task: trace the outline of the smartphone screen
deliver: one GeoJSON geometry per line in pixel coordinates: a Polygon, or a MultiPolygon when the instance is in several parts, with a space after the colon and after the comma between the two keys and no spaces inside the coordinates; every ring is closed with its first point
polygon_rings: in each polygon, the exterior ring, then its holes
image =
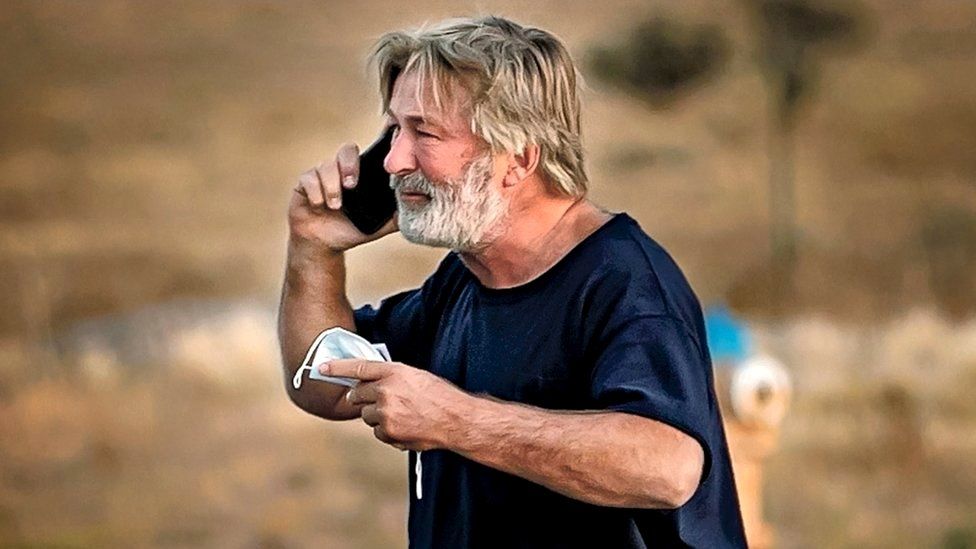
{"type": "Polygon", "coordinates": [[[389,184],[390,176],[383,167],[384,160],[389,152],[394,128],[390,127],[371,145],[360,154],[360,169],[357,185],[352,189],[342,188],[342,211],[361,232],[368,235],[376,232],[394,215],[397,206],[395,195],[389,184]]]}

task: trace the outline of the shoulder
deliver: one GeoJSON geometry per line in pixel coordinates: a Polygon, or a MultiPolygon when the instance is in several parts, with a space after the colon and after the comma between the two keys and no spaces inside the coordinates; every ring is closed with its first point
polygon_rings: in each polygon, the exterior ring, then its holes
{"type": "Polygon", "coordinates": [[[625,213],[618,213],[595,234],[596,238],[589,242],[584,254],[593,273],[610,289],[628,292],[629,298],[644,301],[645,313],[673,317],[683,321],[690,321],[696,310],[700,311],[700,305],[685,275],[669,252],[641,228],[638,222],[625,213]]]}
{"type": "Polygon", "coordinates": [[[579,261],[573,263],[586,273],[586,287],[581,297],[582,312],[586,318],[607,330],[641,319],[656,318],[660,321],[667,320],[692,336],[699,346],[704,343],[704,325],[700,302],[683,272],[669,252],[641,228],[638,222],[625,213],[619,213],[583,244],[579,261]]]}

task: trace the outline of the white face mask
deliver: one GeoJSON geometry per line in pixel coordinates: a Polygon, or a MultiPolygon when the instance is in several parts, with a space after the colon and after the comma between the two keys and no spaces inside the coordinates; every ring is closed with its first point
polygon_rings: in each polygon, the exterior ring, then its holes
{"type": "Polygon", "coordinates": [[[502,233],[509,205],[505,198],[491,186],[492,170],[492,158],[489,153],[470,163],[460,178],[436,184],[424,177],[419,171],[404,177],[391,176],[390,185],[397,192],[399,229],[407,240],[414,243],[468,252],[483,249],[502,233]],[[404,203],[400,198],[400,191],[422,192],[430,198],[429,202],[419,205],[404,203]]]}

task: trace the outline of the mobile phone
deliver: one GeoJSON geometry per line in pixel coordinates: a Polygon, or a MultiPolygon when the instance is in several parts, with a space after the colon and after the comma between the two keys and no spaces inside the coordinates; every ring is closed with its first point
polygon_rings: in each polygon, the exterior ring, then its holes
{"type": "Polygon", "coordinates": [[[394,192],[390,186],[390,176],[383,167],[383,162],[390,149],[393,133],[393,127],[388,127],[378,139],[361,153],[358,182],[353,189],[342,188],[342,211],[358,230],[367,235],[377,232],[395,213],[397,204],[394,192]]]}

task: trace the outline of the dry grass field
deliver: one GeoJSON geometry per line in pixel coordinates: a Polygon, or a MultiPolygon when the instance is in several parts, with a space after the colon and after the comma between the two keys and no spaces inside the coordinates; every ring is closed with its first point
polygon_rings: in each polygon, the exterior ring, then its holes
{"type": "MultiPolygon", "coordinates": [[[[500,2],[303,2],[181,2],[7,0],[0,7],[0,343],[0,547],[387,547],[404,545],[405,463],[402,454],[372,440],[359,423],[325,424],[291,407],[284,394],[273,341],[274,305],[284,259],[285,206],[294,177],[348,140],[369,142],[380,122],[373,80],[363,67],[368,46],[384,31],[453,15],[493,12],[551,29],[582,59],[650,15],[721,26],[731,42],[731,56],[719,75],[665,107],[654,108],[588,75],[585,134],[595,202],[628,212],[675,255],[704,302],[726,301],[755,324],[760,345],[783,360],[795,378],[795,400],[767,474],[766,512],[782,547],[976,547],[976,155],[976,4],[949,0],[863,1],[866,37],[861,50],[823,57],[814,95],[797,120],[795,159],[799,252],[793,291],[776,293],[768,243],[768,92],[756,60],[757,42],[742,1],[500,2]]],[[[349,254],[351,298],[359,304],[419,283],[443,254],[390,237],[349,254]]]]}

